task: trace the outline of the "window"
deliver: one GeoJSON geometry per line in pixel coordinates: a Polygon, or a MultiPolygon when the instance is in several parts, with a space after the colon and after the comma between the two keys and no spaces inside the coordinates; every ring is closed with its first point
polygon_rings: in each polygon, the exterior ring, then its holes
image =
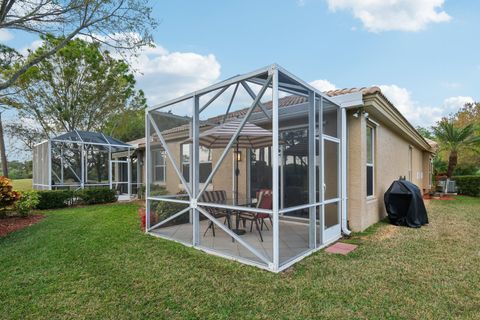
{"type": "Polygon", "coordinates": [[[161,150],[154,150],[153,153],[153,177],[155,182],[165,182],[166,171],[165,152],[161,150]]]}
{"type": "Polygon", "coordinates": [[[366,137],[367,141],[366,146],[367,144],[367,151],[366,172],[366,181],[367,193],[367,197],[374,197],[374,128],[370,126],[367,126],[367,132],[366,137]]]}
{"type": "MultiPolygon", "coordinates": [[[[205,183],[207,179],[212,171],[211,151],[207,148],[199,146],[199,183],[205,183]]],[[[190,145],[186,144],[182,144],[181,149],[182,173],[186,182],[190,182],[190,145]]]]}

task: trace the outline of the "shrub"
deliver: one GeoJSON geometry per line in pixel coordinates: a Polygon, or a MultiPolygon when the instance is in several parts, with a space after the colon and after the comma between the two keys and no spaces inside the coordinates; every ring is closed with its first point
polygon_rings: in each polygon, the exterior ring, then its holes
{"type": "Polygon", "coordinates": [[[469,176],[455,176],[451,179],[456,181],[456,185],[458,189],[458,193],[463,195],[474,196],[480,196],[480,176],[474,175],[476,176],[473,175],[469,176]]]}
{"type": "MultiPolygon", "coordinates": [[[[150,223],[152,226],[157,223],[166,219],[189,206],[188,204],[170,202],[162,201],[153,201],[151,204],[151,210],[150,212],[151,216],[150,223]]],[[[189,215],[186,213],[171,222],[173,224],[179,224],[188,222],[189,215]]]]}
{"type": "MultiPolygon", "coordinates": [[[[150,223],[152,226],[157,223],[166,219],[189,206],[188,204],[178,203],[174,202],[160,201],[152,201],[150,214],[151,214],[150,223]]],[[[178,217],[165,225],[165,226],[184,223],[188,222],[189,218],[188,212],[178,217]]],[[[151,196],[159,196],[169,194],[165,187],[156,186],[155,190],[151,190],[151,196]]],[[[177,194],[177,199],[189,200],[183,196],[184,192],[180,190],[177,194]]]]}
{"type": "Polygon", "coordinates": [[[20,196],[19,192],[14,191],[11,182],[11,180],[3,176],[0,176],[0,216],[4,216],[6,213],[7,208],[11,207],[15,202],[19,200],[20,196]]]}
{"type": "Polygon", "coordinates": [[[89,189],[84,189],[76,192],[76,195],[81,203],[89,205],[92,204],[96,204],[109,203],[117,201],[116,191],[108,188],[91,188],[89,189]]]}
{"type": "Polygon", "coordinates": [[[37,208],[42,210],[46,209],[63,208],[68,206],[73,203],[73,199],[74,193],[70,190],[45,190],[41,191],[38,191],[39,202],[37,208]]]}
{"type": "Polygon", "coordinates": [[[150,188],[150,195],[153,196],[157,196],[168,195],[168,191],[167,190],[164,186],[156,185],[152,185],[150,188]]]}
{"type": "Polygon", "coordinates": [[[33,191],[26,191],[21,193],[21,197],[20,198],[15,204],[15,208],[19,215],[22,216],[28,216],[33,209],[37,207],[40,201],[39,200],[39,196],[37,192],[33,191]]]}

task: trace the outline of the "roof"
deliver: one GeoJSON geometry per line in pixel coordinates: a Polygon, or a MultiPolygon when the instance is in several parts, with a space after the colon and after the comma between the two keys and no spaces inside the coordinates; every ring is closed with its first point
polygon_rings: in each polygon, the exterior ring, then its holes
{"type": "Polygon", "coordinates": [[[380,88],[376,86],[372,86],[372,87],[349,88],[339,89],[327,91],[326,90],[325,94],[331,97],[337,96],[350,93],[361,92],[363,96],[377,93],[381,93],[381,89],[380,88]]]}
{"type": "Polygon", "coordinates": [[[108,145],[131,147],[131,145],[109,136],[99,132],[92,132],[86,131],[74,130],[69,132],[59,135],[51,139],[52,141],[59,140],[63,140],[75,142],[82,142],[87,144],[90,143],[108,145]]]}
{"type": "Polygon", "coordinates": [[[438,150],[439,146],[439,144],[435,141],[428,138],[424,137],[424,140],[430,145],[433,150],[438,150]]]}
{"type": "MultiPolygon", "coordinates": [[[[349,93],[357,92],[361,92],[365,95],[381,92],[380,87],[368,87],[332,90],[324,92],[326,95],[331,97],[349,93]]],[[[296,105],[308,102],[308,97],[294,95],[290,95],[278,99],[279,108],[296,105]]],[[[245,108],[231,112],[227,116],[226,121],[234,120],[244,116],[248,111],[249,108],[245,108]]],[[[219,124],[223,122],[224,115],[221,115],[210,118],[201,124],[200,127],[205,127],[211,124],[219,124]]],[[[162,131],[162,133],[169,134],[183,131],[188,129],[189,125],[182,125],[166,130],[162,131]]],[[[272,101],[268,101],[263,104],[267,110],[271,110],[272,106],[272,101]]],[[[260,108],[257,106],[254,112],[261,112],[260,108]]]]}
{"type": "MultiPolygon", "coordinates": [[[[378,94],[388,102],[393,108],[403,119],[407,125],[417,132],[418,136],[422,138],[415,129],[408,121],[383,94],[381,90],[378,86],[373,86],[369,87],[361,87],[347,88],[325,91],[324,94],[330,97],[340,96],[341,95],[359,92],[364,96],[371,96],[378,94]]],[[[303,96],[290,95],[285,97],[279,98],[279,108],[297,105],[308,102],[308,98],[303,96]]],[[[245,108],[231,112],[227,116],[226,121],[230,121],[235,120],[245,115],[249,108],[245,108]]],[[[223,122],[224,114],[210,118],[202,123],[200,127],[205,127],[214,124],[219,124],[223,122]]],[[[189,125],[181,125],[170,129],[162,131],[162,133],[169,134],[183,131],[188,129],[189,125]]],[[[424,139],[433,150],[439,146],[433,141],[424,139]]],[[[270,110],[272,107],[272,101],[263,103],[266,109],[270,110]]],[[[260,108],[256,107],[255,112],[261,112],[260,108]]],[[[144,143],[143,139],[140,143],[144,143]]]]}

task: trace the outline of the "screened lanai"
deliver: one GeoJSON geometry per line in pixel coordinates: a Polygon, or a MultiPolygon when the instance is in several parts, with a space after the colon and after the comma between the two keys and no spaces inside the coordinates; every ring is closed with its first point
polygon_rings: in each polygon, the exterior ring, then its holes
{"type": "Polygon", "coordinates": [[[33,151],[33,187],[38,190],[67,189],[79,189],[97,187],[108,187],[117,190],[119,194],[132,195],[132,165],[131,161],[132,151],[132,146],[102,133],[75,130],[44,141],[34,146],[33,151]]]}
{"type": "Polygon", "coordinates": [[[341,237],[342,224],[345,224],[345,180],[346,163],[343,150],[345,113],[329,97],[277,65],[272,65],[250,73],[236,76],[206,88],[149,108],[146,113],[146,186],[147,232],[152,235],[176,241],[210,253],[276,272],[283,270],[297,261],[341,237]]]}

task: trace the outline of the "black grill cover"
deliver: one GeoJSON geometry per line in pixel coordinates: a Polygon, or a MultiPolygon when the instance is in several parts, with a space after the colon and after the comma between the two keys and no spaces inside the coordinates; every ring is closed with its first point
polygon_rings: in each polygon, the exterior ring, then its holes
{"type": "Polygon", "coordinates": [[[384,195],[384,200],[389,219],[392,224],[399,225],[403,225],[414,228],[418,228],[428,223],[428,218],[422,195],[419,188],[414,184],[405,180],[395,180],[384,195]]]}

